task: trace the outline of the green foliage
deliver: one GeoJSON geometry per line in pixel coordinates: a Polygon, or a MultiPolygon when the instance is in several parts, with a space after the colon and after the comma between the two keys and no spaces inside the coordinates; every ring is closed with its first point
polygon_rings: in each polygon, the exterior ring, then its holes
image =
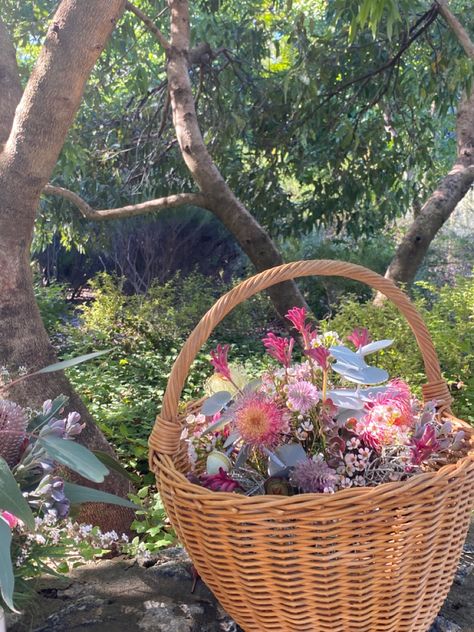
{"type": "Polygon", "coordinates": [[[136,493],[130,495],[131,500],[142,508],[136,511],[138,518],[131,525],[132,530],[138,534],[130,543],[128,548],[128,552],[134,555],[141,551],[145,551],[149,553],[154,553],[176,541],[176,536],[166,515],[162,501],[159,494],[151,491],[149,486],[145,486],[136,493]]]}
{"type": "MultiPolygon", "coordinates": [[[[185,277],[176,276],[173,281],[161,285],[155,282],[147,294],[126,296],[122,291],[121,281],[112,275],[101,274],[90,285],[95,298],[80,308],[80,319],[62,328],[62,353],[73,357],[101,347],[112,347],[113,351],[105,360],[70,369],[68,375],[86,403],[95,420],[130,468],[152,479],[147,473],[147,440],[165,390],[172,364],[189,333],[218,297],[228,289],[227,285],[195,273],[185,277]]],[[[215,332],[213,340],[232,343],[232,361],[244,363],[250,376],[258,373],[261,366],[258,356],[253,358],[255,351],[262,348],[257,335],[258,329],[270,321],[272,312],[265,296],[259,295],[236,309],[215,332]]],[[[204,348],[193,365],[183,393],[185,400],[201,395],[203,382],[211,373],[209,358],[204,348]]],[[[215,343],[211,339],[207,350],[215,343]]]]}
{"type": "Polygon", "coordinates": [[[34,285],[35,296],[40,310],[43,321],[47,330],[52,334],[56,333],[56,329],[60,324],[62,320],[67,318],[70,313],[70,308],[66,301],[66,289],[64,285],[57,283],[52,283],[48,285],[43,285],[37,280],[34,285]]]}
{"type": "MultiPolygon", "coordinates": [[[[348,237],[343,238],[334,236],[331,240],[322,230],[314,229],[309,233],[299,238],[286,240],[282,249],[287,261],[315,259],[336,259],[362,265],[381,274],[386,270],[394,252],[394,242],[389,236],[382,234],[358,242],[348,237]]],[[[338,277],[306,277],[299,280],[298,283],[315,315],[319,318],[335,312],[339,302],[343,297],[347,299],[350,295],[359,302],[367,299],[372,295],[369,288],[349,279],[338,277]]]]}
{"type": "MultiPolygon", "coordinates": [[[[474,278],[458,278],[456,287],[447,285],[439,289],[427,283],[418,283],[415,290],[415,302],[429,330],[439,357],[444,376],[448,382],[454,399],[453,410],[462,419],[474,423],[474,378],[471,373],[474,360],[474,278]]],[[[403,377],[421,395],[421,386],[426,380],[422,361],[413,336],[406,321],[391,303],[386,302],[381,309],[369,303],[362,304],[353,299],[349,299],[342,304],[336,316],[326,322],[326,326],[341,332],[349,333],[354,327],[362,326],[367,327],[374,339],[388,337],[396,339],[394,345],[378,353],[378,366],[386,369],[390,375],[403,377]]]]}

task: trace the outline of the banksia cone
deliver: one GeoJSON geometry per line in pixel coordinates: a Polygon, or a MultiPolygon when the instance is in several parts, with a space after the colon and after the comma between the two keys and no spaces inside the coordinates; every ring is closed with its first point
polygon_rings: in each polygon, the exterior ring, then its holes
{"type": "Polygon", "coordinates": [[[0,456],[12,467],[17,463],[20,457],[21,446],[26,435],[27,421],[26,415],[21,407],[13,402],[6,400],[0,400],[0,456]]]}

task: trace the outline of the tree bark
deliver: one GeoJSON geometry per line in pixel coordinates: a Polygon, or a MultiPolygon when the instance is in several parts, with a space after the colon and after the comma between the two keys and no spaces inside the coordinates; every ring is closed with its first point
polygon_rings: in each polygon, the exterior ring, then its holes
{"type": "Polygon", "coordinates": [[[16,108],[20,100],[22,92],[14,47],[7,29],[0,18],[0,84],[1,88],[0,93],[0,153],[9,136],[16,108]]]}
{"type": "MultiPolygon", "coordinates": [[[[0,363],[13,371],[24,365],[28,370],[38,369],[55,361],[55,354],[43,325],[34,295],[30,259],[30,249],[35,218],[41,192],[51,176],[66,135],[78,108],[88,76],[124,7],[124,0],[110,0],[106,3],[96,0],[63,0],[55,14],[38,60],[22,96],[18,91],[19,82],[12,93],[21,98],[12,122],[12,98],[8,100],[9,105],[1,110],[3,129],[11,127],[10,133],[4,131],[4,138],[8,137],[0,157],[0,363]]],[[[70,398],[70,408],[80,412],[87,424],[80,441],[89,447],[111,452],[111,448],[62,373],[39,375],[16,386],[8,396],[26,406],[34,407],[62,393],[70,398]]],[[[106,511],[95,505],[89,505],[82,511],[81,518],[98,524],[104,529],[128,530],[132,516],[130,510],[108,505],[106,511]]],[[[121,477],[111,474],[100,488],[122,495],[127,493],[130,484],[121,477]]],[[[0,94],[4,95],[2,75],[0,76],[0,94]]],[[[11,47],[9,68],[14,68],[10,58],[15,53],[11,47]]]]}
{"type": "MultiPolygon", "coordinates": [[[[167,71],[174,126],[183,158],[193,178],[206,200],[206,206],[226,227],[235,237],[242,248],[259,272],[284,262],[281,255],[270,237],[231,190],[213,161],[203,140],[198,122],[189,74],[190,30],[189,5],[187,0],[168,0],[171,11],[171,38],[170,47],[167,51],[168,60],[167,71]]],[[[270,297],[278,313],[282,316],[294,306],[307,306],[294,281],[279,284],[269,290],[270,297]]]]}
{"type": "MultiPolygon", "coordinates": [[[[397,283],[409,285],[413,282],[417,271],[424,259],[431,243],[438,232],[454,211],[457,205],[467,194],[474,182],[474,90],[469,94],[462,97],[458,108],[456,129],[457,137],[457,157],[450,171],[439,183],[436,189],[424,204],[401,241],[387,270],[385,276],[397,283]]],[[[467,32],[450,10],[446,0],[438,0],[439,11],[469,57],[474,61],[474,46],[467,32]]],[[[374,304],[381,304],[386,299],[378,292],[374,304]]]]}
{"type": "Polygon", "coordinates": [[[402,239],[392,260],[385,276],[398,283],[411,284],[415,277],[416,273],[424,258],[432,241],[440,229],[449,218],[458,204],[468,192],[474,181],[474,94],[469,98],[465,98],[460,105],[457,117],[457,132],[458,144],[457,159],[449,173],[440,182],[437,188],[428,199],[402,239]]]}

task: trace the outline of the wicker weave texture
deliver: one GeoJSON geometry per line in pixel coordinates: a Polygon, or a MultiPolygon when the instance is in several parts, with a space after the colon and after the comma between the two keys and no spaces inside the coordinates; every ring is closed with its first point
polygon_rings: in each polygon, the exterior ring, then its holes
{"type": "Polygon", "coordinates": [[[199,573],[229,613],[246,632],[427,632],[449,590],[467,531],[474,498],[474,453],[471,428],[459,421],[471,439],[471,447],[464,458],[437,471],[418,475],[404,482],[389,483],[372,488],[347,489],[332,495],[304,494],[292,497],[258,496],[249,498],[236,494],[216,493],[189,483],[182,473],[186,468],[186,460],[179,440],[182,424],[177,411],[181,391],[190,365],[199,349],[222,318],[236,305],[255,293],[283,280],[310,274],[347,276],[366,283],[385,293],[407,318],[423,355],[428,382],[424,390],[425,399],[439,399],[444,408],[449,408],[449,392],[441,377],[439,363],[426,327],[408,298],[388,280],[360,266],[335,261],[309,261],[283,265],[252,277],[222,297],[203,318],[184,346],[172,370],[162,409],[150,438],[150,463],[170,519],[199,573]]]}

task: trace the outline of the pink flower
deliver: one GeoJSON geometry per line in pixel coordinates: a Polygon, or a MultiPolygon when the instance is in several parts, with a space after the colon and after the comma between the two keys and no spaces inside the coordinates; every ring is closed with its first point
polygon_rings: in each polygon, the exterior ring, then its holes
{"type": "Polygon", "coordinates": [[[426,424],[420,438],[412,437],[410,442],[412,463],[419,466],[423,461],[427,459],[435,452],[439,450],[441,446],[437,438],[436,428],[430,424],[426,424]]]}
{"type": "Polygon", "coordinates": [[[230,370],[228,364],[228,354],[230,346],[229,344],[223,345],[218,344],[215,350],[210,352],[211,358],[211,363],[217,373],[219,373],[221,376],[230,381],[231,377],[230,370]]]}
{"type": "Polygon", "coordinates": [[[288,311],[285,317],[292,323],[294,327],[300,334],[303,338],[305,345],[308,347],[312,332],[311,329],[311,325],[306,323],[307,311],[303,306],[302,308],[294,307],[288,311]]]}
{"type": "Polygon", "coordinates": [[[232,492],[240,488],[240,484],[231,478],[223,468],[219,468],[219,473],[210,475],[208,474],[204,474],[199,477],[199,481],[202,486],[214,491],[232,492]]]}
{"type": "Polygon", "coordinates": [[[405,444],[407,440],[407,435],[406,430],[392,423],[384,417],[385,413],[379,415],[377,410],[374,409],[374,414],[367,414],[362,419],[357,421],[355,430],[364,445],[371,448],[379,453],[383,446],[405,444]]]}
{"type": "Polygon", "coordinates": [[[371,339],[368,330],[365,328],[355,328],[351,334],[347,336],[347,340],[353,343],[357,350],[369,343],[371,339]]]}
{"type": "Polygon", "coordinates": [[[243,440],[250,445],[261,448],[266,447],[272,447],[278,444],[281,439],[281,434],[286,434],[289,430],[288,419],[284,411],[272,400],[260,393],[250,393],[239,401],[235,409],[234,425],[240,433],[243,440]]]}
{"type": "Polygon", "coordinates": [[[294,338],[281,338],[270,332],[269,332],[263,340],[264,346],[269,354],[286,367],[290,366],[291,360],[291,356],[294,344],[294,338]]]}
{"type": "Polygon", "coordinates": [[[0,515],[8,524],[11,529],[15,528],[17,526],[18,522],[18,518],[9,512],[7,511],[2,511],[0,515]]]}
{"type": "Polygon", "coordinates": [[[329,358],[331,354],[329,350],[324,347],[320,346],[315,348],[305,349],[305,354],[315,361],[317,365],[321,367],[323,371],[327,371],[330,365],[329,362],[329,358]]]}
{"type": "Polygon", "coordinates": [[[413,425],[414,417],[411,402],[411,393],[407,384],[401,380],[394,380],[390,382],[386,391],[377,394],[373,401],[366,405],[368,417],[374,422],[388,425],[394,425],[407,428],[413,425]]]}
{"type": "Polygon", "coordinates": [[[305,414],[319,401],[319,394],[317,389],[311,382],[302,380],[289,385],[286,390],[287,400],[287,405],[290,410],[305,414]]]}

